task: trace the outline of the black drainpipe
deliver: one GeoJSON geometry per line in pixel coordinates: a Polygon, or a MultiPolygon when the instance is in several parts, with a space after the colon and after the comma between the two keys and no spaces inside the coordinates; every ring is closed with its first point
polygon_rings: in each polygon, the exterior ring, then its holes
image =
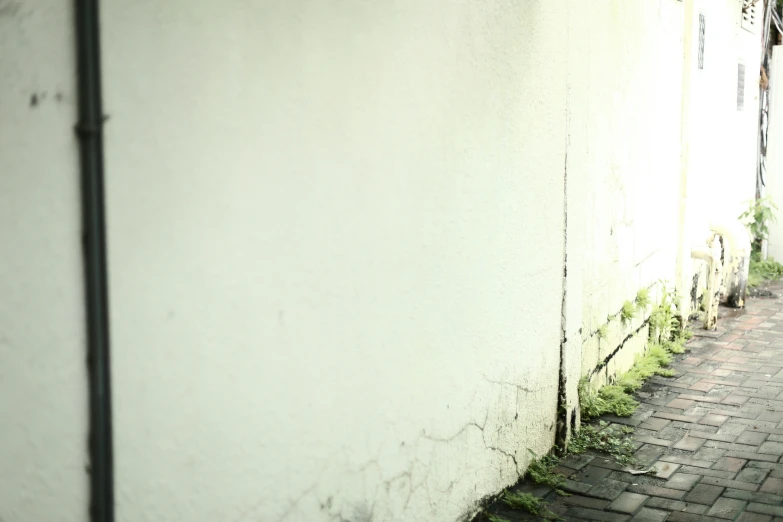
{"type": "Polygon", "coordinates": [[[104,199],[103,120],[101,91],[100,42],[98,0],[75,0],[79,119],[76,126],[80,147],[82,205],[88,354],[87,359],[89,386],[90,516],[91,522],[114,522],[114,511],[112,420],[110,374],[109,313],[104,199]]]}

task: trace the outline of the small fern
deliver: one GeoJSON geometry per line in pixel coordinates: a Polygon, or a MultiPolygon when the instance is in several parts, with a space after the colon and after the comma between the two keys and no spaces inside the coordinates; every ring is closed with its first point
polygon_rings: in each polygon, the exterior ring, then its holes
{"type": "Polygon", "coordinates": [[[649,306],[650,302],[649,292],[647,288],[643,288],[639,290],[635,299],[636,308],[643,311],[649,306]]]}
{"type": "Polygon", "coordinates": [[[496,515],[489,514],[487,517],[488,522],[510,522],[509,520],[503,517],[496,515]]]}
{"type": "Polygon", "coordinates": [[[532,450],[528,450],[534,458],[528,466],[526,474],[534,483],[547,485],[551,487],[560,495],[568,496],[562,489],[565,485],[565,477],[554,471],[559,463],[559,459],[551,455],[545,455],[538,459],[532,450]]]}
{"type": "Polygon", "coordinates": [[[597,331],[596,333],[598,337],[600,340],[604,340],[607,338],[608,334],[608,325],[604,324],[605,325],[600,326],[597,331]]]}
{"type": "Polygon", "coordinates": [[[599,398],[603,400],[605,413],[612,413],[618,416],[624,417],[631,416],[636,410],[639,404],[621,387],[617,385],[608,385],[601,388],[598,393],[599,398]]]}
{"type": "Polygon", "coordinates": [[[545,502],[539,498],[529,493],[517,493],[506,490],[501,495],[502,501],[510,508],[516,510],[524,510],[545,520],[563,520],[548,509],[545,502]]]}
{"type": "Polygon", "coordinates": [[[601,421],[598,426],[584,424],[571,440],[569,444],[569,451],[577,455],[589,450],[606,452],[613,456],[618,464],[625,465],[636,465],[635,460],[632,455],[636,449],[632,437],[633,429],[624,426],[618,430],[616,425],[608,426],[606,422],[601,421]]]}
{"type": "Polygon", "coordinates": [[[636,317],[636,308],[631,301],[626,301],[623,305],[620,313],[621,321],[626,324],[636,317]]]}

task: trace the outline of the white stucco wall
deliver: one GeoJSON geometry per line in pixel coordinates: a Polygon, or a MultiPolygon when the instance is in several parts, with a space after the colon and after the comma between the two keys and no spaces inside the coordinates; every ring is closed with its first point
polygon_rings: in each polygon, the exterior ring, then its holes
{"type": "MultiPolygon", "coordinates": [[[[705,243],[710,224],[736,220],[755,191],[755,157],[758,105],[758,33],[741,29],[741,1],[662,0],[658,2],[611,2],[583,5],[580,17],[590,34],[576,61],[588,63],[575,97],[585,103],[583,118],[587,118],[584,134],[583,170],[590,181],[586,188],[585,238],[590,255],[585,260],[584,269],[582,373],[589,375],[609,357],[629,334],[639,329],[650,308],[625,326],[615,316],[625,300],[633,301],[639,289],[665,279],[672,290],[676,283],[683,293],[690,293],[692,274],[701,267],[689,260],[691,246],[705,243]],[[704,69],[697,69],[699,12],[706,15],[704,69]],[[744,110],[737,111],[737,62],[745,62],[744,110]],[[678,251],[685,256],[683,273],[676,274],[678,251]],[[596,333],[601,324],[609,327],[607,339],[600,339],[596,333]]],[[[607,369],[593,378],[599,383],[632,365],[634,354],[644,349],[647,332],[645,327],[616,354],[607,369]]],[[[660,298],[660,284],[651,295],[654,301],[660,298]]],[[[572,139],[572,150],[579,143],[572,139]]]]}
{"type": "MultiPolygon", "coordinates": [[[[684,114],[689,120],[688,128],[683,137],[683,163],[687,179],[685,190],[687,201],[684,225],[686,253],[693,247],[704,247],[710,234],[710,224],[733,223],[755,197],[759,96],[760,26],[743,28],[741,18],[741,2],[734,0],[717,1],[695,0],[693,4],[693,21],[686,45],[690,53],[690,86],[685,97],[684,114]],[[697,67],[699,14],[703,14],[706,22],[703,70],[697,67]],[[739,111],[737,104],[738,65],[741,61],[745,64],[744,107],[739,111]]],[[[702,273],[697,290],[697,302],[691,303],[691,309],[698,311],[700,306],[699,297],[706,283],[706,263],[687,259],[684,264],[687,268],[682,285],[686,292],[693,286],[691,274],[702,273]]],[[[759,5],[758,17],[763,16],[759,5]]]]}
{"type": "MultiPolygon", "coordinates": [[[[646,342],[643,314],[626,327],[614,318],[606,341],[598,342],[594,332],[641,288],[674,276],[679,238],[697,242],[709,216],[736,216],[753,191],[757,35],[739,29],[738,0],[560,2],[491,0],[487,2],[243,1],[150,3],[124,0],[102,4],[108,202],[118,521],[451,521],[471,512],[476,501],[515,481],[531,455],[549,450],[554,437],[561,354],[569,408],[575,408],[576,382],[600,364],[629,333],[638,330],[599,378],[627,369],[646,342]],[[706,65],[683,90],[683,61],[690,8],[708,12],[706,65]],[[736,112],[736,61],[747,60],[745,111],[736,112]],[[692,124],[683,135],[683,108],[692,124]]],[[[0,494],[0,518],[7,521],[87,519],[86,403],[77,156],[71,125],[75,122],[72,15],[66,2],[46,6],[0,0],[1,77],[9,79],[0,98],[0,239],[12,246],[2,257],[0,341],[3,431],[10,434],[0,453],[0,473],[10,481],[0,494]]]]}
{"type": "Polygon", "coordinates": [[[187,521],[456,520],[481,498],[515,481],[532,451],[543,453],[552,444],[558,382],[563,250],[565,129],[565,41],[559,31],[567,6],[548,2],[306,2],[300,1],[199,3],[182,1],[160,3],[114,2],[103,5],[106,111],[112,116],[106,131],[114,370],[118,521],[187,521]]]}
{"type": "MultiPolygon", "coordinates": [[[[766,191],[765,195],[770,197],[775,204],[782,206],[783,198],[783,46],[775,46],[769,72],[770,88],[769,119],[767,154],[766,191]]],[[[769,224],[769,236],[768,255],[777,260],[783,260],[783,217],[779,216],[779,221],[769,224]]]]}
{"type": "Polygon", "coordinates": [[[76,120],[71,2],[49,2],[44,10],[34,1],[0,1],[0,245],[0,425],[0,478],[0,520],[7,522],[49,521],[82,522],[88,519],[86,362],[80,236],[78,153],[72,127],[76,120]]]}
{"type": "MultiPolygon", "coordinates": [[[[758,126],[758,100],[760,44],[760,31],[750,32],[741,27],[741,3],[737,0],[695,0],[694,5],[694,21],[691,46],[698,47],[698,13],[704,13],[706,23],[704,53],[704,68],[700,70],[693,62],[692,88],[689,99],[690,120],[687,197],[688,201],[688,232],[692,245],[703,245],[709,233],[709,222],[736,220],[754,198],[756,173],[756,150],[758,126]],[[737,110],[737,86],[738,64],[741,60],[745,65],[744,110],[737,110]]],[[[695,62],[697,55],[695,51],[692,56],[695,62]]]]}
{"type": "MultiPolygon", "coordinates": [[[[647,330],[641,326],[650,309],[638,313],[637,318],[624,325],[617,315],[625,301],[634,301],[640,288],[648,288],[661,279],[673,280],[677,244],[680,144],[680,120],[682,85],[683,4],[674,0],[630,2],[579,3],[573,7],[586,35],[585,45],[578,46],[576,61],[583,69],[573,89],[578,103],[573,107],[572,121],[578,120],[584,128],[580,141],[572,138],[569,155],[580,154],[581,175],[588,179],[583,196],[585,203],[585,219],[580,220],[587,250],[583,266],[582,375],[590,375],[611,356],[626,337],[638,331],[636,338],[628,341],[609,365],[610,375],[629,368],[635,355],[644,349],[647,330]],[[600,340],[597,330],[607,324],[608,337],[600,340]]],[[[656,301],[658,294],[655,286],[649,294],[656,301]]],[[[605,381],[606,373],[595,375],[599,382],[605,381]]]]}

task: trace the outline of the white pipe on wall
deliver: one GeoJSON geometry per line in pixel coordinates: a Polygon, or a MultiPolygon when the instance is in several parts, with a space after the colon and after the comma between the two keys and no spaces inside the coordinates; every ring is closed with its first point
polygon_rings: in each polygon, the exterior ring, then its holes
{"type": "Polygon", "coordinates": [[[708,275],[707,288],[705,292],[705,298],[704,329],[713,330],[717,327],[717,320],[721,281],[722,279],[722,268],[720,248],[713,242],[713,246],[710,248],[703,247],[691,249],[691,257],[697,259],[705,261],[709,266],[708,275]]]}

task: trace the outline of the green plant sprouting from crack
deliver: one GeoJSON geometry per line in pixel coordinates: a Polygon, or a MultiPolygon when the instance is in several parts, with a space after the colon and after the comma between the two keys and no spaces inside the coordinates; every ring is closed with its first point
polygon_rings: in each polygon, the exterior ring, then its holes
{"type": "Polygon", "coordinates": [[[627,324],[636,317],[637,310],[635,305],[630,301],[625,301],[620,312],[620,317],[623,324],[627,324]]]}
{"type": "Polygon", "coordinates": [[[606,340],[608,336],[608,326],[609,325],[605,324],[599,327],[596,332],[597,335],[600,340],[606,340]]]}
{"type": "Polygon", "coordinates": [[[641,288],[638,292],[636,297],[635,302],[637,309],[642,311],[646,310],[650,303],[649,289],[645,288],[641,288]]]}
{"type": "Polygon", "coordinates": [[[672,356],[669,350],[658,344],[650,344],[646,352],[642,355],[637,357],[634,365],[626,372],[618,376],[613,384],[605,385],[597,391],[593,390],[588,380],[584,377],[580,382],[578,387],[581,413],[583,419],[588,419],[609,413],[619,416],[629,416],[633,414],[638,406],[638,402],[630,395],[640,388],[646,380],[654,375],[669,377],[676,375],[671,369],[666,368],[672,361],[672,356]]]}
{"type": "MultiPolygon", "coordinates": [[[[661,280],[662,290],[661,301],[654,308],[650,316],[650,341],[644,353],[636,357],[634,364],[627,372],[618,376],[613,383],[604,386],[597,390],[593,389],[586,377],[580,380],[578,391],[582,419],[588,419],[609,413],[619,416],[631,416],[639,405],[631,394],[639,389],[647,379],[655,375],[670,377],[675,375],[673,371],[667,368],[672,362],[672,355],[685,352],[685,343],[692,334],[687,328],[681,328],[679,320],[675,314],[674,304],[677,295],[667,289],[666,283],[661,280]]],[[[621,318],[625,323],[635,314],[637,307],[646,308],[650,303],[648,289],[641,289],[635,301],[636,305],[627,300],[620,313],[621,318]]]]}
{"type": "Polygon", "coordinates": [[[509,520],[503,517],[496,515],[489,514],[488,516],[487,514],[487,521],[490,522],[510,522],[509,520]]]}
{"type": "Polygon", "coordinates": [[[670,340],[675,336],[680,328],[680,323],[675,314],[674,303],[677,298],[676,294],[668,290],[665,282],[661,281],[662,289],[661,301],[656,305],[651,313],[649,321],[650,327],[650,339],[654,342],[661,344],[665,341],[670,340]]]}
{"type": "Polygon", "coordinates": [[[539,498],[529,493],[519,493],[506,490],[501,495],[501,500],[510,508],[516,510],[523,510],[539,517],[544,520],[563,520],[550,510],[546,506],[546,502],[539,498]]]}
{"type": "Polygon", "coordinates": [[[533,455],[533,459],[528,466],[525,476],[529,478],[536,484],[551,486],[559,495],[567,495],[562,489],[565,485],[565,477],[554,470],[559,463],[559,459],[553,455],[545,455],[539,458],[530,450],[527,450],[533,455]]]}
{"type": "Polygon", "coordinates": [[[667,286],[665,281],[661,281],[662,289],[662,295],[661,302],[655,306],[650,316],[650,333],[649,337],[651,342],[659,344],[672,353],[684,353],[685,349],[685,344],[693,335],[688,326],[681,323],[675,312],[674,304],[678,299],[676,292],[668,290],[667,286]]]}
{"type": "Polygon", "coordinates": [[[615,385],[607,385],[600,388],[597,392],[592,389],[587,379],[583,378],[579,384],[579,392],[580,408],[582,419],[587,420],[605,414],[609,413],[621,416],[631,416],[639,405],[622,387],[615,385]]]}

